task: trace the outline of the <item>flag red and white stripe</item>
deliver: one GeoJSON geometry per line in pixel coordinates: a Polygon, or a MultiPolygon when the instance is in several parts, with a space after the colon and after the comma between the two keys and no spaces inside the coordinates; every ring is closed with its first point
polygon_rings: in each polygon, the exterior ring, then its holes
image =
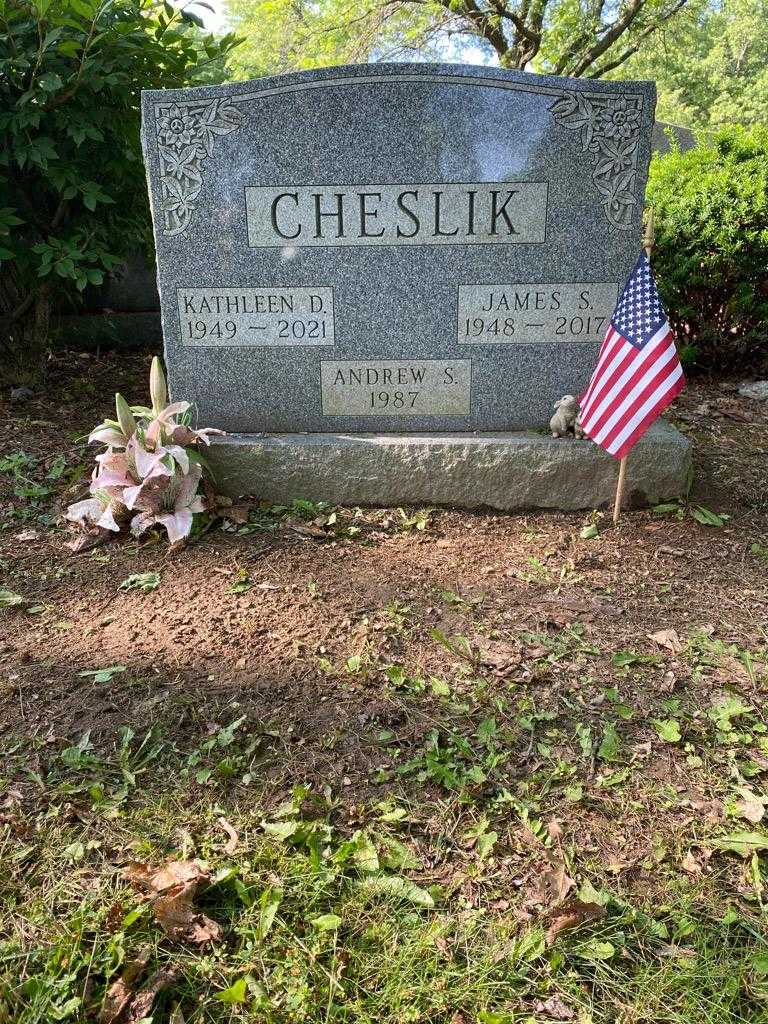
{"type": "Polygon", "coordinates": [[[584,433],[615,458],[622,459],[681,391],[685,383],[672,332],[663,310],[647,258],[642,254],[619,301],[599,353],[598,362],[588,387],[580,400],[579,422],[584,433]]]}

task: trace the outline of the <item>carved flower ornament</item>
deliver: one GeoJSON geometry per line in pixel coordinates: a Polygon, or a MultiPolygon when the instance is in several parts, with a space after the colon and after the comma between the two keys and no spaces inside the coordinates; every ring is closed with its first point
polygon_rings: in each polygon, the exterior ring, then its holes
{"type": "Polygon", "coordinates": [[[642,97],[638,95],[606,96],[602,94],[569,93],[555,100],[550,109],[556,122],[568,129],[579,133],[583,151],[596,156],[592,179],[601,196],[606,215],[611,224],[622,230],[632,230],[633,210],[637,203],[635,192],[642,104],[642,97]]]}
{"type": "Polygon", "coordinates": [[[622,96],[617,98],[610,106],[601,110],[598,116],[598,124],[600,132],[608,138],[619,139],[628,139],[638,132],[640,127],[640,110],[628,106],[626,98],[622,96]]]}
{"type": "Polygon", "coordinates": [[[203,187],[203,169],[206,158],[212,156],[217,138],[233,131],[241,125],[242,112],[222,97],[209,102],[160,104],[155,106],[158,146],[161,171],[161,208],[164,220],[163,234],[170,236],[183,233],[189,225],[192,215],[196,208],[196,200],[203,187]]]}

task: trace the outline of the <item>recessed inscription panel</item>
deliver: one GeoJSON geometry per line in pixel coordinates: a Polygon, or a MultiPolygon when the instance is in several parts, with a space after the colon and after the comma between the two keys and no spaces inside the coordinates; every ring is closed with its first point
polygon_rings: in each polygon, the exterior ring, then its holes
{"type": "Polygon", "coordinates": [[[616,282],[574,284],[570,283],[541,284],[537,283],[512,284],[460,285],[458,291],[458,340],[460,344],[501,344],[602,341],[617,300],[618,286],[616,282]]]}
{"type": "Polygon", "coordinates": [[[324,416],[466,416],[470,414],[471,400],[471,360],[447,360],[357,361],[321,361],[322,408],[324,416]]]}
{"type": "Polygon", "coordinates": [[[192,347],[334,346],[334,322],[333,291],[330,287],[244,288],[186,288],[177,290],[181,343],[192,347]]]}
{"type": "Polygon", "coordinates": [[[481,183],[315,185],[303,186],[282,185],[273,187],[251,186],[245,188],[249,245],[253,247],[320,246],[386,246],[542,243],[545,239],[548,186],[546,182],[485,182],[481,183]]]}

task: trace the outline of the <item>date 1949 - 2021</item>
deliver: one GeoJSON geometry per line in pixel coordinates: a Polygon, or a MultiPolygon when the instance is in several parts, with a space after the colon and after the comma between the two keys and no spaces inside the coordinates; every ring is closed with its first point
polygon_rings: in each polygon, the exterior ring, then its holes
{"type": "Polygon", "coordinates": [[[332,289],[328,287],[308,288],[299,286],[290,288],[188,288],[178,290],[178,307],[181,344],[195,346],[235,346],[246,347],[305,345],[334,345],[334,317],[332,289]]]}
{"type": "Polygon", "coordinates": [[[183,323],[183,340],[194,342],[229,342],[237,340],[245,335],[246,344],[259,345],[258,336],[255,332],[268,332],[272,328],[271,334],[273,338],[285,343],[326,340],[329,336],[328,325],[325,320],[311,319],[292,319],[280,318],[272,324],[244,324],[233,319],[223,320],[188,320],[183,323]],[[250,338],[246,332],[254,332],[250,338]]]}

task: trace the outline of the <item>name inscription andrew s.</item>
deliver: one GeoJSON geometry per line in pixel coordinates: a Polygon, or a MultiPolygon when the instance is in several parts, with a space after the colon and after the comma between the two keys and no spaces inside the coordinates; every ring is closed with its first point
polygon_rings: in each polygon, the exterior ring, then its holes
{"type": "Polygon", "coordinates": [[[602,342],[617,301],[618,285],[615,281],[594,283],[522,283],[518,284],[458,285],[458,340],[460,344],[509,344],[573,341],[602,342]]]}
{"type": "Polygon", "coordinates": [[[181,344],[195,347],[334,346],[334,312],[332,287],[282,287],[266,288],[227,287],[223,288],[186,288],[177,290],[181,344]]]}
{"type": "Polygon", "coordinates": [[[325,246],[373,246],[455,244],[503,244],[540,243],[545,241],[548,186],[546,182],[487,182],[481,183],[315,185],[303,186],[247,186],[245,192],[249,247],[325,246]]]}
{"type": "Polygon", "coordinates": [[[469,415],[471,402],[471,360],[408,360],[398,361],[321,361],[321,389],[323,414],[327,416],[388,416],[469,415]]]}

